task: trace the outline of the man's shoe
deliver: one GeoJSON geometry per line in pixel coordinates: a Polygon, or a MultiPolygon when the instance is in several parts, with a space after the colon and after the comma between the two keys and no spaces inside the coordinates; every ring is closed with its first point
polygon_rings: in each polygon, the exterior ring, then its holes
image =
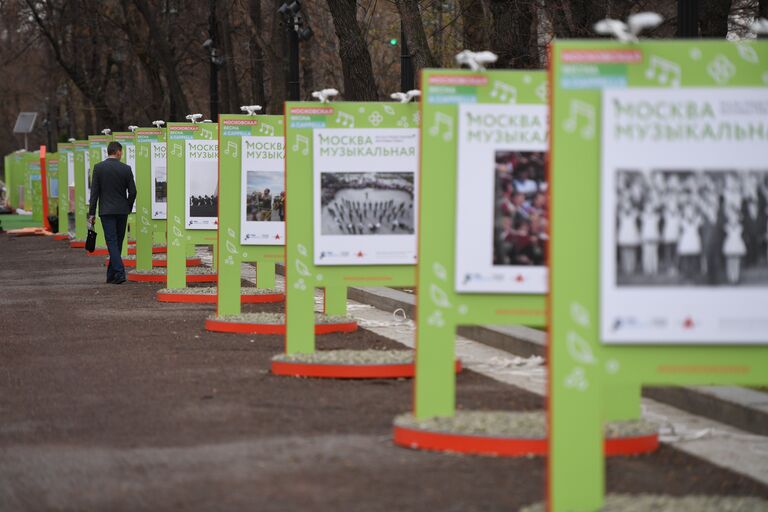
{"type": "Polygon", "coordinates": [[[122,284],[126,282],[126,278],[124,277],[120,277],[115,279],[114,279],[111,284],[122,284]]]}
{"type": "Polygon", "coordinates": [[[114,282],[115,278],[114,277],[112,278],[108,278],[106,281],[107,284],[112,284],[114,282]]]}

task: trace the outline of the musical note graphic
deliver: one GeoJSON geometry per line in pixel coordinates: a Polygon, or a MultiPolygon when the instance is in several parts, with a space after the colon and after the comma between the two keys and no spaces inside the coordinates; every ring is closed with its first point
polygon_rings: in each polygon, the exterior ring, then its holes
{"type": "Polygon", "coordinates": [[[299,134],[296,137],[296,142],[293,144],[292,149],[294,151],[299,151],[301,147],[302,155],[308,155],[309,151],[309,139],[305,136],[299,134]]]}
{"type": "Polygon", "coordinates": [[[437,136],[441,131],[441,125],[445,126],[442,136],[445,141],[450,141],[453,136],[453,118],[442,112],[436,112],[433,125],[428,132],[433,136],[437,136]]]}
{"type": "Polygon", "coordinates": [[[354,128],[355,124],[354,118],[351,114],[344,112],[340,111],[337,113],[336,122],[345,127],[354,128]]]}
{"type": "Polygon", "coordinates": [[[269,136],[273,136],[275,132],[275,129],[273,125],[261,123],[259,130],[259,133],[265,134],[269,136]]]}
{"type": "Polygon", "coordinates": [[[710,76],[716,83],[721,84],[727,83],[733,76],[736,72],[736,67],[724,54],[718,54],[707,66],[707,71],[710,76]]]}
{"type": "Polygon", "coordinates": [[[201,134],[204,139],[211,140],[213,139],[213,135],[212,131],[202,128],[201,130],[201,134]]]}
{"type": "Polygon", "coordinates": [[[177,144],[174,144],[173,146],[172,153],[170,153],[174,156],[183,156],[183,152],[181,146],[177,144]]]}
{"type": "Polygon", "coordinates": [[[489,96],[493,98],[498,98],[502,102],[514,103],[517,99],[517,90],[515,87],[503,82],[494,79],[494,84],[489,96]]]}
{"type": "Polygon", "coordinates": [[[737,51],[742,60],[752,63],[759,63],[759,57],[754,47],[749,44],[750,43],[742,42],[736,45],[737,51]]]}
{"type": "Polygon", "coordinates": [[[679,64],[656,56],[651,56],[649,62],[649,66],[645,71],[645,77],[649,80],[653,80],[662,85],[670,85],[673,87],[679,87],[681,80],[681,68],[679,64]]]}
{"type": "Polygon", "coordinates": [[[228,141],[226,147],[224,151],[224,154],[230,155],[234,158],[236,158],[238,154],[238,150],[237,145],[236,143],[232,141],[228,141]]]}
{"type": "Polygon", "coordinates": [[[575,132],[578,126],[582,124],[580,132],[582,138],[589,139],[593,139],[595,132],[595,112],[593,106],[580,100],[572,100],[570,106],[570,116],[563,122],[563,127],[566,131],[571,133],[575,132]],[[583,123],[578,122],[583,119],[583,123]]]}

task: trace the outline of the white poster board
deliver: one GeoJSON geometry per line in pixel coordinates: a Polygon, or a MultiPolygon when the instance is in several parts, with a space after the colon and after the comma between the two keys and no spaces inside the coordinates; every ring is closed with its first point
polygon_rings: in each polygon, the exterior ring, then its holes
{"type": "Polygon", "coordinates": [[[185,140],[185,160],[186,164],[185,181],[185,225],[187,229],[202,230],[215,230],[218,226],[218,142],[207,140],[185,140]]]}
{"type": "Polygon", "coordinates": [[[314,200],[314,260],[316,265],[338,265],[415,264],[417,257],[417,231],[418,170],[419,154],[417,129],[388,129],[314,129],[313,160],[314,200]]]}
{"type": "Polygon", "coordinates": [[[545,161],[547,146],[547,107],[542,105],[484,105],[460,104],[459,109],[459,129],[457,181],[455,286],[457,292],[480,293],[546,293],[548,286],[546,259],[548,225],[547,188],[545,161]]]}
{"type": "Polygon", "coordinates": [[[73,151],[68,151],[64,153],[66,155],[67,175],[67,182],[69,187],[75,187],[74,160],[74,155],[73,151]]]}
{"type": "Polygon", "coordinates": [[[601,259],[600,323],[602,340],[607,343],[691,343],[768,343],[768,268],[764,245],[768,183],[768,88],[714,89],[701,88],[669,89],[610,89],[603,92],[600,255],[601,259]]]}
{"type": "MultiPolygon", "coordinates": [[[[136,148],[134,143],[130,142],[122,142],[126,165],[130,166],[134,178],[134,182],[136,182],[136,148]]],[[[136,213],[136,202],[134,201],[131,213],[136,213]]]]}
{"type": "Polygon", "coordinates": [[[284,245],[285,233],[285,184],[284,165],[285,161],[284,142],[283,137],[250,137],[241,138],[241,230],[241,245],[284,245]]]}
{"type": "Polygon", "coordinates": [[[151,142],[150,147],[151,198],[152,212],[152,219],[157,220],[165,220],[167,209],[167,173],[166,152],[167,144],[164,142],[151,142]]]}

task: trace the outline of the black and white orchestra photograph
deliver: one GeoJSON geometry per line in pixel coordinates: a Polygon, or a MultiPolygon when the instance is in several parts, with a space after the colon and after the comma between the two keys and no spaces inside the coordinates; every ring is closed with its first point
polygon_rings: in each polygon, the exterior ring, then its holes
{"type": "Polygon", "coordinates": [[[321,177],[321,231],[323,235],[414,235],[414,174],[409,172],[378,172],[374,173],[352,172],[322,172],[321,177]]]}
{"type": "Polygon", "coordinates": [[[217,174],[210,172],[206,165],[197,164],[199,165],[188,165],[189,195],[189,217],[218,217],[218,178],[217,174]]]}
{"type": "Polygon", "coordinates": [[[615,214],[617,273],[615,282],[620,286],[767,286],[768,279],[768,169],[749,170],[619,170],[617,174],[617,201],[615,214]]]}
{"type": "Polygon", "coordinates": [[[155,202],[160,203],[167,203],[167,188],[166,167],[155,167],[154,189],[155,191],[155,202]]]}

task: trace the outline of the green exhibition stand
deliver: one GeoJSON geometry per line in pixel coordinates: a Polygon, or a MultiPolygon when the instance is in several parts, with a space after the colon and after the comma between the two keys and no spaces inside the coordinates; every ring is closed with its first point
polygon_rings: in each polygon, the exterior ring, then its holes
{"type": "Polygon", "coordinates": [[[166,156],[166,130],[151,127],[149,128],[137,128],[133,133],[135,140],[135,169],[137,192],[135,222],[137,226],[135,234],[136,244],[136,269],[140,271],[148,271],[152,269],[153,245],[166,243],[166,225],[165,214],[160,218],[154,218],[152,214],[152,161],[161,162],[165,166],[166,156]]]}
{"type": "Polygon", "coordinates": [[[58,143],[59,164],[58,169],[58,177],[59,191],[57,203],[57,209],[59,221],[58,234],[65,235],[69,235],[69,214],[71,206],[70,203],[70,185],[71,181],[74,177],[74,163],[73,144],[69,143],[58,143]]]}
{"type": "Polygon", "coordinates": [[[13,208],[23,208],[23,192],[25,185],[26,167],[24,163],[24,156],[27,151],[19,150],[5,157],[5,181],[8,192],[8,199],[9,205],[13,208]]]}
{"type": "MultiPolygon", "coordinates": [[[[196,216],[189,208],[188,177],[193,188],[198,178],[207,186],[211,177],[216,181],[218,164],[218,123],[169,123],[166,129],[167,137],[167,235],[168,239],[167,262],[167,288],[185,288],[187,281],[187,255],[194,255],[195,245],[213,246],[214,262],[215,269],[218,242],[217,231],[218,220],[216,215],[196,216]]],[[[216,197],[218,193],[217,187],[211,189],[209,187],[199,194],[208,198],[216,197]]]]}
{"type": "MultiPolygon", "coordinates": [[[[113,132],[112,135],[113,140],[119,142],[123,147],[121,162],[130,166],[134,176],[134,180],[136,183],[136,149],[133,132],[113,132]]],[[[136,241],[136,204],[134,203],[133,211],[128,216],[128,220],[126,237],[126,241],[136,241]]]]}
{"type": "MultiPolygon", "coordinates": [[[[337,155],[342,166],[360,156],[357,170],[364,172],[374,170],[374,166],[387,163],[387,159],[401,152],[402,147],[389,147],[385,137],[367,135],[371,129],[417,130],[419,125],[418,105],[394,103],[329,103],[287,102],[285,106],[286,117],[286,190],[290,191],[290,202],[287,210],[285,286],[286,300],[286,354],[315,352],[314,296],[316,288],[323,288],[325,299],[324,314],[343,317],[347,311],[347,288],[351,286],[376,286],[409,287],[415,284],[416,243],[406,250],[406,262],[395,264],[371,264],[367,258],[372,255],[352,248],[363,237],[335,237],[344,243],[343,250],[319,250],[315,234],[316,223],[321,222],[316,202],[321,195],[315,186],[315,154],[337,155]],[[315,138],[321,136],[318,131],[328,129],[338,133],[322,135],[329,141],[327,146],[316,148],[315,138]],[[329,260],[328,264],[317,264],[324,257],[329,260]]],[[[400,169],[414,175],[418,164],[414,162],[413,167],[400,169]]],[[[419,147],[415,141],[409,157],[415,158],[419,147]]],[[[331,249],[343,246],[328,242],[331,249]]],[[[384,247],[381,252],[386,252],[386,242],[381,242],[384,247]]],[[[381,236],[371,238],[382,240],[381,236]]]]}
{"type": "MultiPolygon", "coordinates": [[[[739,222],[751,215],[750,199],[728,183],[765,179],[765,157],[768,147],[766,116],[750,106],[768,104],[767,41],[724,42],[699,40],[622,43],[602,40],[555,41],[551,47],[551,157],[552,201],[549,423],[550,427],[549,488],[550,511],[592,511],[602,507],[605,487],[603,440],[606,405],[622,396],[630,400],[626,415],[638,413],[640,387],[648,385],[765,385],[768,381],[766,286],[755,266],[744,270],[741,283],[725,280],[717,235],[724,227],[741,234],[739,222]],[[658,241],[659,234],[678,259],[659,259],[658,241]],[[660,231],[659,214],[672,232],[660,231]],[[645,244],[641,250],[639,224],[649,227],[641,233],[645,244]],[[716,234],[700,239],[699,233],[716,234]],[[726,207],[736,197],[732,210],[726,207]]],[[[742,187],[757,193],[758,186],[742,187]]]]}
{"type": "Polygon", "coordinates": [[[75,241],[85,242],[87,235],[87,218],[89,206],[89,195],[90,195],[88,174],[89,172],[89,143],[86,139],[73,142],[74,166],[75,200],[75,241]]]}
{"type": "MultiPolygon", "coordinates": [[[[248,184],[254,181],[257,175],[268,183],[276,180],[281,189],[284,185],[284,116],[220,115],[219,120],[219,225],[217,305],[217,317],[241,314],[241,270],[243,262],[256,263],[256,286],[261,289],[275,289],[275,264],[284,261],[284,223],[276,219],[272,222],[259,222],[255,227],[260,236],[248,236],[251,226],[244,216],[247,211],[248,184]],[[240,228],[245,224],[249,231],[248,235],[240,228]],[[248,181],[249,174],[253,178],[248,181]]],[[[271,193],[277,195],[274,186],[271,193]]]]}
{"type": "MultiPolygon", "coordinates": [[[[414,412],[417,417],[452,416],[455,412],[455,340],[457,327],[464,325],[507,325],[518,324],[540,327],[546,326],[545,269],[539,267],[537,276],[525,277],[536,281],[535,292],[514,292],[528,285],[515,274],[498,284],[492,281],[494,274],[503,270],[492,264],[492,235],[494,231],[494,152],[501,148],[511,151],[520,147],[528,148],[532,138],[537,151],[546,151],[546,123],[514,123],[527,115],[538,120],[545,119],[546,74],[542,72],[500,71],[480,72],[434,69],[422,73],[422,110],[423,118],[421,166],[420,230],[416,332],[417,347],[414,412]],[[479,285],[472,291],[457,292],[457,287],[465,281],[466,267],[457,274],[458,251],[464,249],[480,255],[482,245],[485,260],[476,263],[484,268],[482,274],[474,279],[481,283],[489,281],[494,291],[479,285]],[[456,183],[467,176],[458,177],[459,155],[461,150],[478,154],[469,156],[469,167],[485,164],[483,171],[477,170],[477,179],[484,185],[473,197],[456,183]],[[457,204],[463,195],[473,204],[463,206],[483,212],[482,224],[475,226],[467,216],[472,213],[457,214],[457,204]],[[469,224],[469,231],[485,230],[488,236],[481,239],[457,241],[458,219],[469,224]]],[[[527,272],[526,267],[514,266],[514,274],[527,272]]]]}

